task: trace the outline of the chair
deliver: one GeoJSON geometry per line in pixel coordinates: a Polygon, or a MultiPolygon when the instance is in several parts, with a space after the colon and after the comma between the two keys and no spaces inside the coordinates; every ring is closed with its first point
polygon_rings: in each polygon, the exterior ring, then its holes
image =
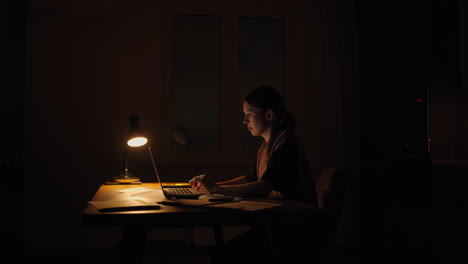
{"type": "Polygon", "coordinates": [[[323,169],[316,181],[315,185],[317,198],[317,204],[323,213],[321,246],[322,250],[332,248],[337,238],[338,225],[339,225],[341,218],[345,192],[346,188],[346,173],[333,167],[328,167],[323,169]]]}
{"type": "MultiPolygon", "coordinates": [[[[338,225],[340,223],[345,191],[346,181],[346,174],[342,171],[332,167],[328,167],[323,169],[319,176],[315,180],[315,193],[312,189],[308,192],[316,196],[317,206],[322,212],[321,216],[305,227],[291,227],[292,229],[299,228],[299,233],[297,229],[291,233],[300,234],[292,239],[287,239],[286,244],[291,244],[287,251],[296,253],[295,259],[299,261],[312,256],[313,262],[318,263],[323,263],[324,259],[329,250],[334,246],[337,236],[338,225]]],[[[273,236],[273,240],[270,235],[271,244],[273,252],[280,252],[278,244],[273,241],[278,241],[278,237],[273,236]]],[[[290,256],[279,260],[291,261],[290,256]]],[[[280,235],[280,242],[283,240],[280,235]]],[[[286,245],[283,242],[283,247],[286,245]]]]}

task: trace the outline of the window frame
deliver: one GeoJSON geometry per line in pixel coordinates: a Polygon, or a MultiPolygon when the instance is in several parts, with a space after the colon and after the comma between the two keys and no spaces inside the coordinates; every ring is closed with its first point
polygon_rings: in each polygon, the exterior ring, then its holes
{"type": "Polygon", "coordinates": [[[295,14],[280,5],[276,7],[272,6],[263,10],[251,8],[252,4],[239,2],[236,4],[232,3],[228,6],[211,6],[207,7],[198,1],[196,7],[192,4],[179,4],[186,1],[180,0],[176,1],[169,1],[164,12],[162,53],[163,57],[163,110],[163,123],[160,162],[162,166],[250,166],[255,160],[257,150],[244,150],[240,149],[239,130],[239,123],[242,119],[241,114],[239,92],[239,70],[238,66],[239,20],[243,17],[283,19],[284,23],[283,81],[284,83],[282,93],[286,100],[286,89],[294,83],[288,81],[293,79],[288,66],[291,62],[287,55],[290,54],[287,35],[292,26],[296,24],[292,18],[295,14]],[[172,107],[173,71],[173,16],[184,15],[215,15],[221,17],[221,66],[220,101],[220,130],[219,150],[173,150],[172,145],[173,113],[172,107]]]}

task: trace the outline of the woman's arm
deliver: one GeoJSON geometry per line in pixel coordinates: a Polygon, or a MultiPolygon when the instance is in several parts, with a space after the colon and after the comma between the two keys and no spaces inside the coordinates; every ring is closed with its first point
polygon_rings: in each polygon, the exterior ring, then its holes
{"type": "Polygon", "coordinates": [[[256,181],[242,184],[232,185],[217,185],[211,193],[216,193],[233,196],[248,197],[266,197],[273,189],[273,184],[267,181],[256,181]]]}
{"type": "Polygon", "coordinates": [[[204,188],[210,193],[214,193],[234,196],[247,197],[266,197],[273,189],[273,184],[270,182],[261,180],[242,184],[230,185],[220,185],[209,179],[206,174],[196,176],[189,181],[190,185],[194,187],[199,184],[203,185],[204,188]]]}
{"type": "Polygon", "coordinates": [[[216,183],[219,185],[233,185],[244,184],[250,182],[247,179],[246,175],[244,175],[227,181],[221,182],[216,183]]]}

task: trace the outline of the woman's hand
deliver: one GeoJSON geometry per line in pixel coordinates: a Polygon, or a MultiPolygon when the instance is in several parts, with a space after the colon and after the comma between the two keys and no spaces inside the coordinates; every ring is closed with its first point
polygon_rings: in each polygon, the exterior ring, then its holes
{"type": "Polygon", "coordinates": [[[190,186],[193,188],[199,188],[202,186],[210,193],[215,193],[218,189],[219,186],[213,181],[212,180],[208,178],[206,174],[204,174],[196,176],[189,181],[190,186]]]}

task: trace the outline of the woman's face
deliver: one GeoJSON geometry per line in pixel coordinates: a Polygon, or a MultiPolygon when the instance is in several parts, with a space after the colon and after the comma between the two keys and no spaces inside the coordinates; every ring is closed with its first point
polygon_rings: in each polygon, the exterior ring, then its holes
{"type": "Polygon", "coordinates": [[[253,106],[244,101],[243,106],[244,117],[243,122],[247,127],[253,136],[264,136],[267,131],[269,131],[271,123],[271,118],[268,117],[268,111],[264,111],[263,109],[253,106]]]}

